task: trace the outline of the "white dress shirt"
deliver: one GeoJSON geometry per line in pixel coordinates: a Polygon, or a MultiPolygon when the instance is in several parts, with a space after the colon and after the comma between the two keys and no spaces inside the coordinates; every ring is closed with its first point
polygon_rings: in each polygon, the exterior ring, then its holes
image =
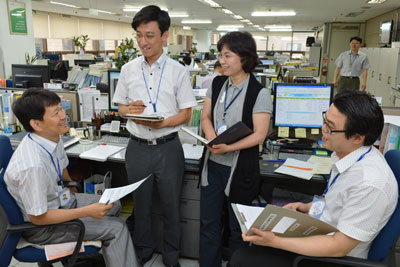
{"type": "MultiPolygon", "coordinates": [[[[122,67],[119,81],[112,102],[127,105],[133,101],[142,100],[146,106],[145,110],[143,114],[153,114],[154,112],[149,95],[150,95],[153,103],[156,102],[159,83],[160,85],[156,109],[156,113],[160,114],[167,118],[178,114],[180,110],[193,107],[197,105],[189,77],[188,73],[182,65],[163,54],[150,67],[143,56],[133,60],[122,67]],[[165,66],[163,71],[164,62],[165,66]]],[[[134,136],[145,139],[153,139],[161,137],[177,131],[181,128],[181,125],[159,129],[155,129],[134,123],[128,119],[127,127],[128,131],[134,136]]]]}
{"type": "Polygon", "coordinates": [[[368,151],[369,147],[363,146],[339,160],[335,153],[331,154],[333,163],[330,183],[339,172],[340,174],[336,181],[330,188],[325,197],[326,202],[326,206],[321,217],[322,220],[334,226],[342,233],[361,242],[347,255],[362,258],[367,258],[368,253],[371,243],[388,220],[396,207],[398,196],[398,187],[394,175],[380,151],[373,147],[361,160],[357,162],[361,155],[368,151]]]}
{"type": "Polygon", "coordinates": [[[351,49],[340,54],[338,58],[337,58],[335,62],[336,66],[340,68],[340,76],[351,77],[358,77],[362,74],[362,70],[370,68],[370,64],[368,58],[366,54],[360,51],[355,55],[352,54],[351,49]]]}
{"type": "Polygon", "coordinates": [[[9,192],[14,198],[22,211],[25,221],[30,221],[28,214],[38,216],[46,213],[48,209],[58,209],[61,205],[58,197],[58,193],[59,188],[57,184],[59,180],[58,170],[54,167],[58,167],[57,158],[59,163],[61,173],[67,167],[69,162],[64,149],[62,139],[57,144],[38,135],[31,133],[32,141],[27,134],[18,146],[11,159],[5,173],[4,179],[9,192]],[[46,149],[52,155],[55,165],[53,165],[50,155],[44,150],[46,149]]]}

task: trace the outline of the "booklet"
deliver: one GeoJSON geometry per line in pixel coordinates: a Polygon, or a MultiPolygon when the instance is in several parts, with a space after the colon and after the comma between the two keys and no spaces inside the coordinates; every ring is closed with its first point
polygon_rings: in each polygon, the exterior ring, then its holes
{"type": "Polygon", "coordinates": [[[312,178],[314,171],[318,164],[316,163],[302,161],[290,158],[288,158],[279,168],[274,171],[275,172],[285,174],[304,179],[309,180],[312,178]]]}
{"type": "Polygon", "coordinates": [[[264,231],[270,231],[281,237],[303,237],[317,235],[324,235],[339,231],[335,228],[327,223],[303,213],[288,209],[272,205],[268,205],[264,208],[260,207],[255,207],[231,203],[232,207],[243,233],[247,231],[247,235],[253,235],[251,228],[257,228],[264,231]]]}
{"type": "Polygon", "coordinates": [[[226,144],[228,145],[234,143],[239,140],[253,133],[253,131],[249,128],[241,121],[239,121],[221,134],[216,137],[212,140],[210,141],[183,127],[182,126],[182,130],[194,137],[203,143],[209,146],[211,146],[215,144],[226,144]]]}
{"type": "Polygon", "coordinates": [[[163,121],[164,119],[164,117],[160,115],[155,115],[137,114],[126,114],[122,116],[123,118],[132,119],[148,121],[163,121]]]}

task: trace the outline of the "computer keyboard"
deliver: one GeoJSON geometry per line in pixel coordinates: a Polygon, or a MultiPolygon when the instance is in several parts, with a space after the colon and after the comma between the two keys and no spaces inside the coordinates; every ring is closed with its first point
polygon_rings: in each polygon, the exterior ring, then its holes
{"type": "Polygon", "coordinates": [[[289,158],[295,159],[303,161],[307,161],[311,156],[310,154],[299,154],[295,153],[279,152],[278,157],[281,160],[287,160],[285,159],[289,158]]]}
{"type": "Polygon", "coordinates": [[[98,141],[106,143],[123,144],[128,144],[129,140],[129,137],[115,136],[111,135],[108,135],[104,136],[98,141]]]}

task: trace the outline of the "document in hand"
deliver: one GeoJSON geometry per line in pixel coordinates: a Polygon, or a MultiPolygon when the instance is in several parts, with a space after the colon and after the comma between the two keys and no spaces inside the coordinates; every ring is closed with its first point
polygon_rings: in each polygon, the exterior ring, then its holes
{"type": "Polygon", "coordinates": [[[137,114],[126,114],[123,116],[122,117],[130,119],[142,120],[147,121],[163,121],[164,119],[164,117],[160,115],[155,115],[137,114]]]}
{"type": "Polygon", "coordinates": [[[283,165],[274,171],[275,172],[289,175],[308,180],[310,180],[313,175],[314,169],[317,167],[317,163],[314,163],[302,161],[290,158],[288,158],[284,163],[283,165]]]}
{"type": "Polygon", "coordinates": [[[137,189],[138,187],[150,177],[150,175],[147,176],[147,177],[133,184],[121,187],[113,188],[106,188],[99,201],[99,203],[112,203],[118,200],[137,189]]]}
{"type": "Polygon", "coordinates": [[[247,231],[247,235],[253,235],[251,228],[257,228],[264,231],[270,231],[281,237],[303,237],[317,235],[323,235],[338,231],[336,228],[320,220],[303,213],[272,205],[267,205],[265,208],[255,207],[237,204],[232,204],[232,207],[235,213],[237,219],[243,232],[247,231]]]}

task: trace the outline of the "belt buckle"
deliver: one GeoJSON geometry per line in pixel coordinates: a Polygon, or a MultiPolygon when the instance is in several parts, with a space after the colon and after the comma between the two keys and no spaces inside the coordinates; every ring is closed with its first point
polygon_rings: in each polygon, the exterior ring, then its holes
{"type": "Polygon", "coordinates": [[[147,140],[147,145],[157,145],[157,143],[156,139],[151,139],[153,140],[147,140]]]}

